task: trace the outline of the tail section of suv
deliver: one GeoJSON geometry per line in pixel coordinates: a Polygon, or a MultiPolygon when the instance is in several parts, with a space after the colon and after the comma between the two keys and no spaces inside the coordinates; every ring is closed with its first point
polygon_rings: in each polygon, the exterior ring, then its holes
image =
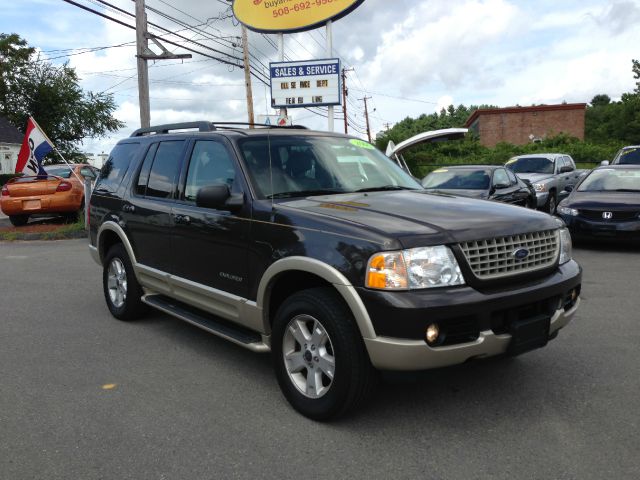
{"type": "Polygon", "coordinates": [[[500,354],[519,354],[545,345],[569,322],[580,304],[581,269],[571,258],[571,240],[561,221],[541,213],[498,203],[428,193],[411,177],[370,144],[347,136],[297,129],[247,129],[203,122],[144,129],[118,143],[102,170],[90,202],[90,251],[103,270],[103,286],[106,304],[116,319],[135,320],[150,306],[177,317],[255,352],[271,352],[276,376],[286,399],[303,415],[320,420],[336,417],[356,407],[369,396],[378,370],[422,370],[500,354]]]}

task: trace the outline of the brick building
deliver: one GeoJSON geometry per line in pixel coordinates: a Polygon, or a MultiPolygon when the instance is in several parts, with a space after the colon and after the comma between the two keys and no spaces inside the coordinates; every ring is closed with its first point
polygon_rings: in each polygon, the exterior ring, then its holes
{"type": "Polygon", "coordinates": [[[465,123],[465,127],[480,137],[480,143],[488,147],[492,147],[501,142],[521,145],[563,133],[584,140],[586,103],[573,104],[546,105],[526,107],[514,107],[476,110],[465,123]]]}

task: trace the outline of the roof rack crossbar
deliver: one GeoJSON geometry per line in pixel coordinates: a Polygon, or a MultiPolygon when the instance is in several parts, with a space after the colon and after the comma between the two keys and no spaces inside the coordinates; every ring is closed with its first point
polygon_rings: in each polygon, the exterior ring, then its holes
{"type": "Polygon", "coordinates": [[[131,137],[139,137],[148,134],[168,134],[170,131],[192,129],[198,129],[199,132],[208,132],[217,130],[211,122],[203,121],[197,121],[195,122],[188,122],[172,124],[159,125],[146,128],[141,128],[134,131],[131,135],[131,137]]]}
{"type": "Polygon", "coordinates": [[[173,131],[179,130],[196,129],[200,132],[209,132],[217,130],[218,128],[227,129],[231,129],[242,126],[259,128],[264,129],[307,129],[307,127],[300,125],[288,125],[282,126],[243,122],[218,122],[198,121],[196,122],[187,122],[183,123],[169,124],[137,129],[131,135],[131,137],[139,137],[148,134],[167,134],[173,131]]]}

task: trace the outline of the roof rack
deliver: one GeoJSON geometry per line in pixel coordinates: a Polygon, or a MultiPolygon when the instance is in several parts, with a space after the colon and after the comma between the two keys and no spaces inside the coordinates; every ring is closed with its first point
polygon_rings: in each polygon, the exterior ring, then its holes
{"type": "Polygon", "coordinates": [[[137,129],[131,135],[131,137],[140,137],[149,134],[167,134],[172,131],[183,130],[196,129],[200,132],[208,132],[215,131],[219,129],[233,129],[241,126],[265,129],[307,129],[307,127],[301,126],[279,126],[242,122],[219,122],[197,121],[195,122],[189,122],[161,125],[137,129]]]}

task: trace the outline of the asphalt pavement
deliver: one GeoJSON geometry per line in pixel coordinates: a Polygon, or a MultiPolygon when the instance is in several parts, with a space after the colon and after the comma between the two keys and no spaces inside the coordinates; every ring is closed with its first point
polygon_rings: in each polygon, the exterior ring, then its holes
{"type": "Polygon", "coordinates": [[[140,322],[124,323],[111,318],[102,295],[100,268],[91,260],[84,239],[53,242],[0,243],[0,479],[224,479],[228,478],[327,479],[635,479],[640,478],[640,340],[639,249],[579,248],[574,254],[584,267],[583,305],[572,323],[547,347],[516,358],[493,359],[428,372],[388,375],[367,407],[349,418],[326,424],[312,422],[294,412],[282,397],[271,369],[269,355],[254,354],[161,313],[153,313],[140,322]]]}

